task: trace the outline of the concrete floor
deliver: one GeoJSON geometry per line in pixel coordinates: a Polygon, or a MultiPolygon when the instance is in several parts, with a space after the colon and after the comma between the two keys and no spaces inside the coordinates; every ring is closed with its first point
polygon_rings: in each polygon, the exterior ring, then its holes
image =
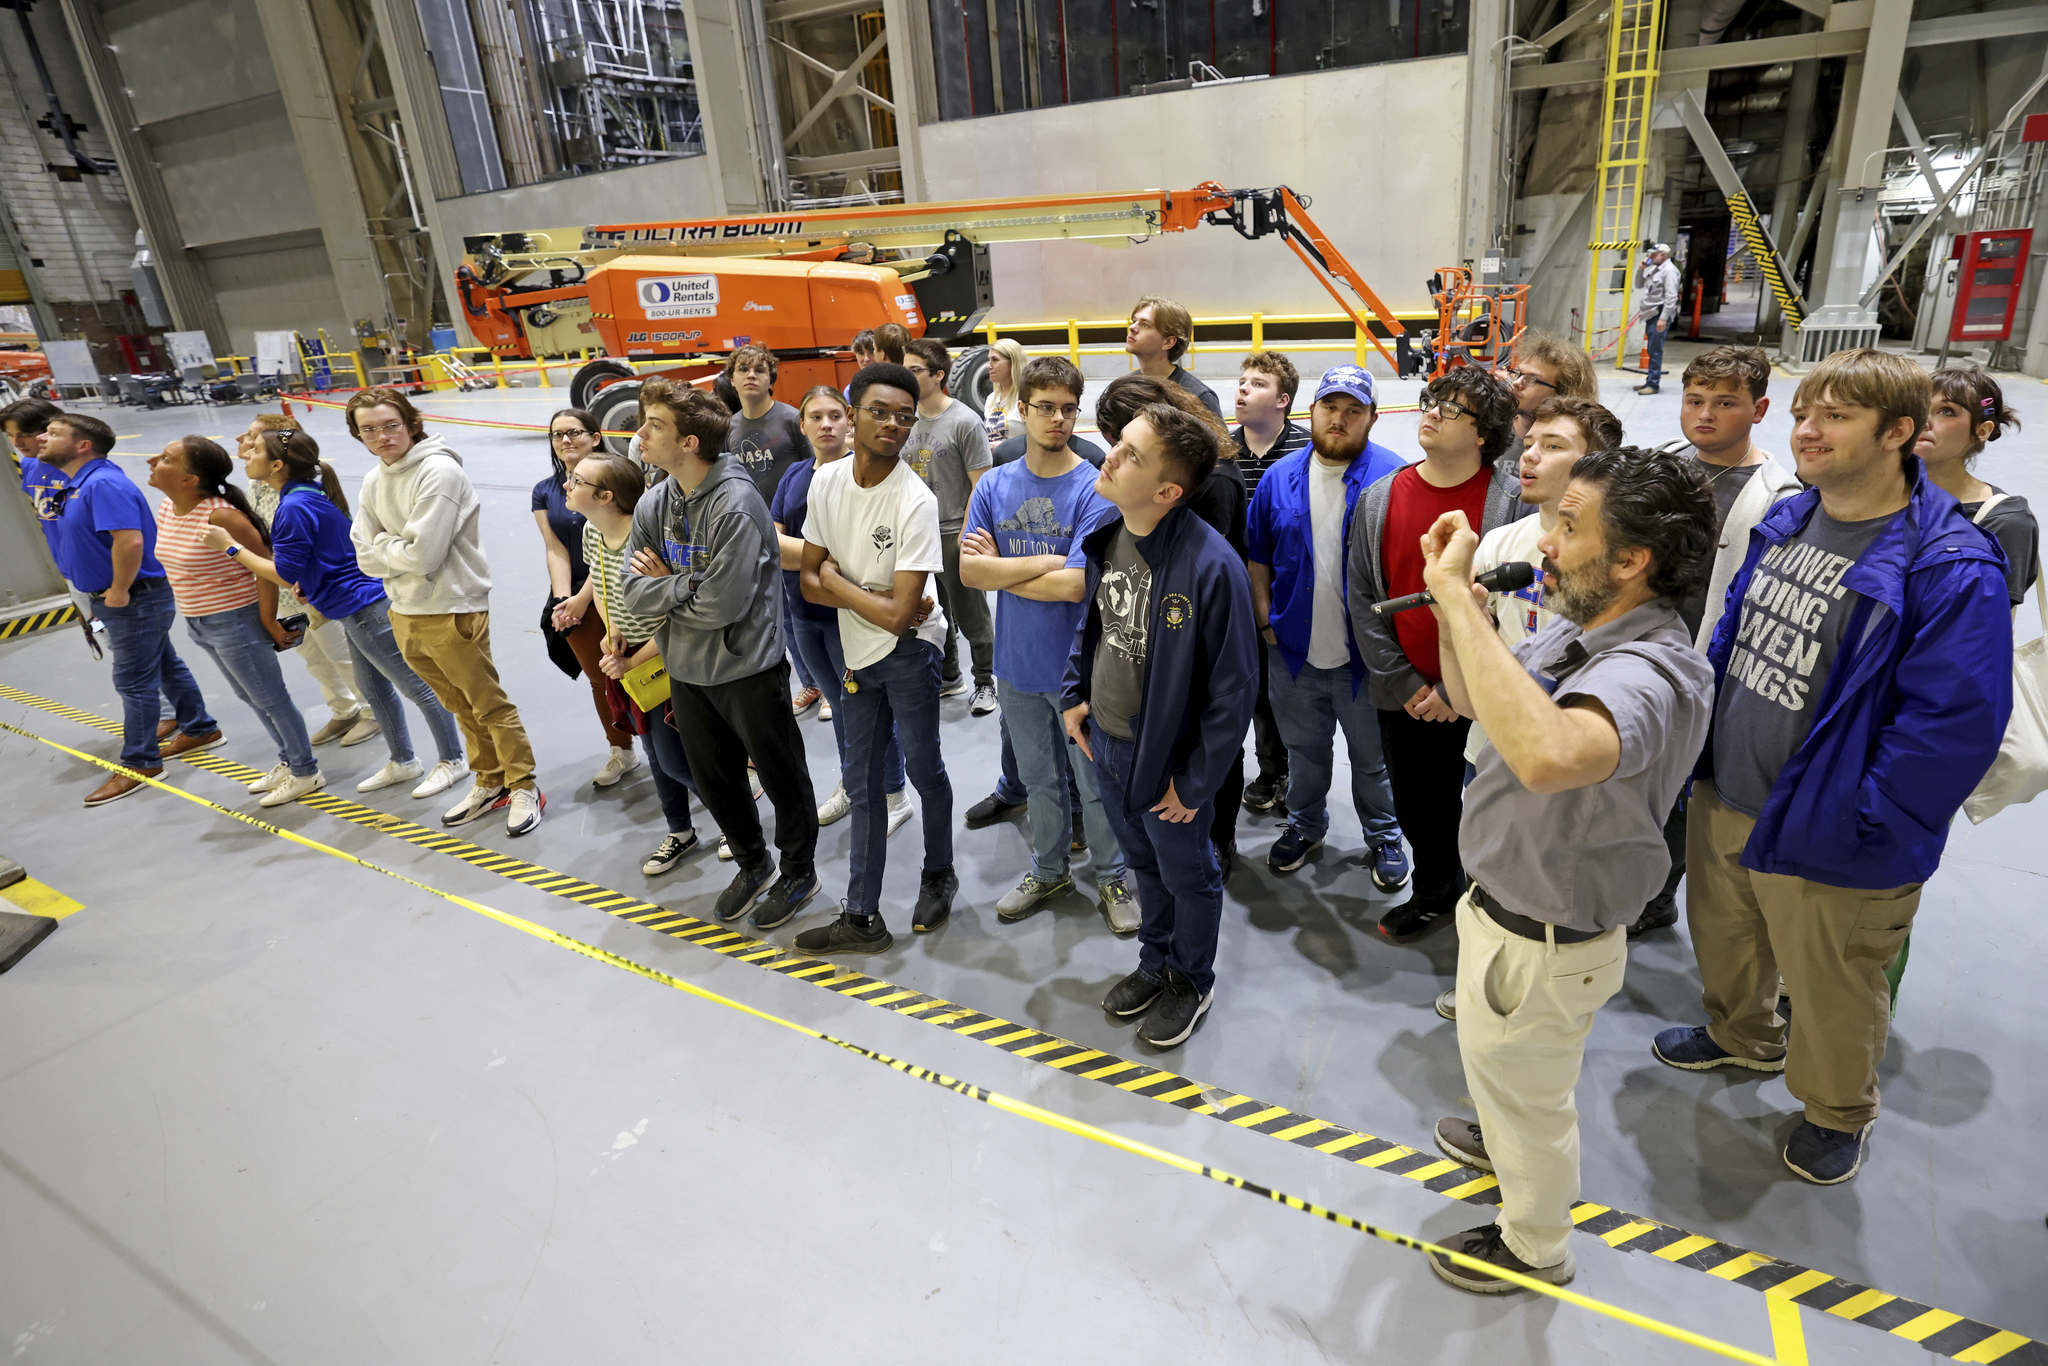
{"type": "MultiPolygon", "coordinates": [[[[1438,1283],[1415,1254],[922,1085],[847,1053],[592,962],[399,884],[158,793],[84,812],[95,771],[42,745],[0,734],[4,852],[86,906],[0,983],[0,1352],[21,1363],[799,1361],[830,1354],[864,1362],[945,1343],[972,1361],[1680,1362],[1700,1353],[1565,1305],[1465,1297],[1438,1283]]],[[[2025,1334],[2047,1336],[2048,1195],[2023,1135],[2048,1127],[2048,1011],[2022,967],[2040,961],[2045,809],[2037,803],[1958,831],[1922,905],[1869,1164],[1847,1187],[1806,1187],[1776,1157],[1795,1115],[1782,1083],[1676,1073],[1647,1054],[1656,1029],[1701,1018],[1690,948],[1668,932],[1636,945],[1625,990],[1596,1021],[1581,1089],[1586,1197],[2025,1334]]],[[[1383,944],[1356,823],[1340,808],[1331,846],[1302,874],[1277,879],[1257,860],[1278,826],[1248,817],[1225,920],[1215,1012],[1167,1066],[1220,1087],[1416,1146],[1464,1100],[1453,1030],[1429,1009],[1454,966],[1450,934],[1404,949],[1383,944]]],[[[1440,1237],[1488,1217],[1403,1180],[1114,1090],[705,951],[300,806],[270,814],[283,826],[776,1014],[1403,1231],[1440,1237]]],[[[488,822],[462,832],[475,842],[692,912],[727,880],[708,854],[654,881],[636,870],[658,827],[645,771],[602,795],[587,782],[604,753],[585,689],[548,665],[532,623],[545,587],[525,492],[546,467],[539,439],[447,427],[483,493],[500,666],[533,734],[550,803],[545,825],[516,844],[488,822]]],[[[957,837],[962,909],[939,935],[911,938],[860,970],[1119,1055],[1144,1055],[1095,1003],[1134,958],[1079,897],[1014,927],[997,924],[992,903],[1026,867],[1024,832],[1007,822],[957,837]]],[[[1761,1294],[1580,1236],[1577,1291],[1769,1354],[1773,1345],[1761,1294]]],[[[67,630],[0,646],[0,682],[117,716],[105,671],[67,630]]],[[[1814,1361],[1907,1363],[1930,1355],[1902,1338],[1803,1309],[1814,1361]]],[[[252,409],[111,413],[129,471],[173,434],[232,432],[252,409]]],[[[995,720],[970,718],[950,701],[944,729],[958,812],[985,793],[997,759],[995,720]]],[[[556,391],[434,397],[429,412],[536,423],[563,398],[556,391]]],[[[260,731],[195,649],[183,649],[224,720],[229,758],[266,768],[260,731]]],[[[1675,393],[1642,399],[1606,381],[1633,441],[1675,438],[1675,393]]],[[[2048,504],[2024,434],[1991,448],[1984,477],[2048,504]]],[[[98,755],[118,752],[109,736],[3,701],[0,718],[98,755]]],[[[332,412],[308,422],[352,489],[369,462],[332,412]]],[[[887,896],[907,908],[917,868],[914,825],[894,838],[887,896]]],[[[342,793],[384,757],[375,744],[321,754],[342,793]]],[[[842,891],[847,824],[821,835],[827,896],[842,891]]],[[[219,777],[178,765],[176,784],[233,806],[238,792],[219,777]]],[[[1779,381],[1764,443],[1784,453],[1791,381],[1779,381]]],[[[2032,423],[2048,422],[2038,385],[2015,376],[2007,394],[2032,423]]],[[[815,778],[832,781],[828,728],[805,722],[815,778]]],[[[443,804],[378,794],[375,806],[429,822],[443,804]]],[[[1378,439],[1412,451],[1413,415],[1388,414],[1378,439]]],[[[325,716],[309,677],[286,670],[315,723],[325,716]]]]}

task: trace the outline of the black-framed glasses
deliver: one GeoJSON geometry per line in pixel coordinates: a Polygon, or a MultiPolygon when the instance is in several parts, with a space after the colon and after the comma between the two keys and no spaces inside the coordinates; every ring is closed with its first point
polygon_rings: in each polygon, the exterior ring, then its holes
{"type": "Polygon", "coordinates": [[[581,428],[556,431],[550,433],[551,441],[556,444],[561,444],[577,437],[586,437],[593,434],[581,428]]]}
{"type": "Polygon", "coordinates": [[[1505,367],[1505,372],[1518,384],[1522,383],[1539,385],[1554,392],[1558,387],[1555,383],[1545,380],[1531,372],[1511,367],[1505,367]]]}
{"type": "Polygon", "coordinates": [[[932,369],[916,364],[906,364],[905,369],[915,377],[922,378],[928,376],[934,376],[939,373],[932,369]]]}
{"type": "Polygon", "coordinates": [[[570,472],[564,478],[564,488],[577,487],[587,487],[595,489],[597,485],[593,481],[583,478],[575,472],[570,472]]]}
{"type": "Polygon", "coordinates": [[[1438,411],[1451,420],[1476,416],[1475,410],[1459,402],[1424,391],[1418,402],[1418,406],[1423,412],[1438,411]]]}
{"type": "Polygon", "coordinates": [[[1045,418],[1059,417],[1070,420],[1074,419],[1080,411],[1077,404],[1059,405],[1048,402],[1033,401],[1024,403],[1022,407],[1045,418]]]}
{"type": "Polygon", "coordinates": [[[856,410],[865,413],[879,425],[900,427],[907,429],[915,425],[916,415],[915,410],[902,410],[892,409],[878,405],[861,405],[856,410]]]}

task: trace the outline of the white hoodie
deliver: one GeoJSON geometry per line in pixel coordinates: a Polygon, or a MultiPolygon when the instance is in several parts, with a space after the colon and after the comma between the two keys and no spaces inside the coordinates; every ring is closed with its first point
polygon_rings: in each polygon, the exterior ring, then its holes
{"type": "Polygon", "coordinates": [[[363,478],[350,534],[362,572],[383,580],[392,611],[411,616],[487,611],[491,581],[480,539],[480,502],[457,454],[436,434],[419,440],[401,459],[388,465],[381,462],[363,478]]]}

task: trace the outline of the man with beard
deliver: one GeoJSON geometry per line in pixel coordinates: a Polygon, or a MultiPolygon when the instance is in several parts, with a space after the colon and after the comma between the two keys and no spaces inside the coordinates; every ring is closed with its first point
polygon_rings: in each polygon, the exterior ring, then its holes
{"type": "Polygon", "coordinates": [[[1396,891],[1408,881],[1409,867],[1382,753],[1377,711],[1365,686],[1366,672],[1345,611],[1344,555],[1353,511],[1362,491],[1402,467],[1400,457],[1369,439],[1376,415],[1372,376],[1360,366],[1339,366],[1324,373],[1311,407],[1311,448],[1286,455],[1259,482],[1249,513],[1248,564],[1254,611],[1268,655],[1266,674],[1275,716],[1288,751],[1287,824],[1268,854],[1269,867],[1282,875],[1299,869],[1327,836],[1335,732],[1343,729],[1349,755],[1354,806],[1370,848],[1369,861],[1375,885],[1383,892],[1396,891]]]}
{"type": "MultiPolygon", "coordinates": [[[[1472,884],[1457,905],[1459,1047],[1478,1122],[1447,1117],[1434,1135],[1445,1155],[1497,1175],[1503,1197],[1498,1220],[1444,1240],[1447,1247],[1505,1269],[1563,1285],[1576,1271],[1569,1244],[1580,1181],[1575,1087],[1594,1013],[1620,988],[1626,963],[1626,929],[1670,866],[1661,825],[1706,736],[1715,693],[1712,670],[1691,643],[1676,606],[1715,547],[1714,499],[1695,463],[1672,453],[1623,447],[1581,457],[1541,544],[1547,602],[1558,618],[1510,651],[1485,610],[1486,593],[1471,581],[1478,539],[1462,511],[1445,512],[1423,537],[1424,575],[1440,630],[1444,690],[1454,708],[1481,723],[1490,737],[1465,798],[1458,845],[1472,884]]],[[[1506,1293],[1511,1283],[1432,1255],[1438,1276],[1473,1293],[1506,1293]]]]}

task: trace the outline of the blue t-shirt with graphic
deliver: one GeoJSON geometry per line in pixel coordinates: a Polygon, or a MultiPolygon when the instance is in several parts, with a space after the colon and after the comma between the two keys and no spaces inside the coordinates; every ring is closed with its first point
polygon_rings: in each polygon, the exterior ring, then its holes
{"type": "MultiPolygon", "coordinates": [[[[988,531],[1004,556],[1059,555],[1074,569],[1086,565],[1081,540],[1116,513],[1114,506],[1094,490],[1099,472],[1084,460],[1065,475],[1045,479],[1034,474],[1023,459],[991,469],[974,487],[963,529],[988,531]]],[[[1038,602],[1005,592],[998,594],[994,648],[994,672],[1018,691],[1059,692],[1072,645],[1087,610],[1082,602],[1038,602]]]]}
{"type": "MultiPolygon", "coordinates": [[[[783,475],[770,506],[770,520],[781,526],[784,534],[801,538],[808,511],[808,495],[817,467],[811,459],[790,466],[783,475]]],[[[809,602],[801,596],[801,570],[782,570],[785,602],[794,617],[825,622],[837,622],[838,610],[809,602]]]]}

